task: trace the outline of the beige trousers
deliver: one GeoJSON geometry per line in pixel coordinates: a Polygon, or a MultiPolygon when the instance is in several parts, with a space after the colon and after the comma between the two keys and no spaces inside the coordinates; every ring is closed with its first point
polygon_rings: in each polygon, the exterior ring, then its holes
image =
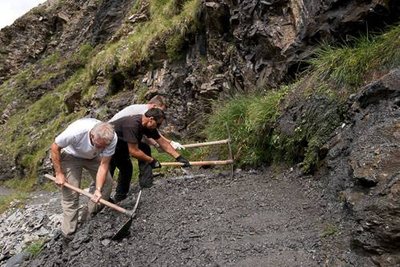
{"type": "MultiPolygon", "coordinates": [[[[100,159],[99,157],[92,159],[84,159],[75,157],[64,152],[61,153],[61,164],[68,183],[76,187],[80,187],[82,174],[82,170],[85,169],[89,172],[95,184],[96,176],[100,163],[100,159]]],[[[79,193],[65,187],[62,187],[62,197],[63,219],[61,229],[64,235],[71,235],[76,231],[78,222],[79,193]]],[[[102,198],[108,200],[111,194],[112,188],[112,178],[109,172],[108,172],[105,183],[102,188],[102,198]]],[[[100,211],[103,205],[94,203],[90,199],[88,202],[88,211],[90,215],[93,215],[100,211]]],[[[96,188],[91,187],[89,192],[93,193],[96,188]]]]}

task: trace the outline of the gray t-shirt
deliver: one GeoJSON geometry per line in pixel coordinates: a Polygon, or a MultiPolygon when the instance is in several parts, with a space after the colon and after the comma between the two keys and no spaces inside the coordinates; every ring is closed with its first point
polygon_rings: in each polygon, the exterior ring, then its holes
{"type": "Polygon", "coordinates": [[[106,148],[102,149],[97,148],[91,144],[89,134],[91,129],[97,124],[101,122],[99,120],[91,118],[84,118],[76,121],[72,123],[59,135],[55,139],[55,143],[60,147],[67,153],[74,156],[79,158],[90,159],[96,158],[97,156],[104,157],[109,157],[113,155],[115,151],[115,149],[118,139],[117,135],[114,132],[114,137],[111,143],[106,148]]]}

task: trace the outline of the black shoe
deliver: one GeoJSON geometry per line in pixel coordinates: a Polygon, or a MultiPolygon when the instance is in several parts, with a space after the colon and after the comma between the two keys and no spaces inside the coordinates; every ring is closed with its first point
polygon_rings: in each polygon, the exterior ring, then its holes
{"type": "Polygon", "coordinates": [[[127,198],[127,195],[121,195],[117,194],[119,195],[115,195],[113,199],[114,202],[117,203],[127,198]]]}

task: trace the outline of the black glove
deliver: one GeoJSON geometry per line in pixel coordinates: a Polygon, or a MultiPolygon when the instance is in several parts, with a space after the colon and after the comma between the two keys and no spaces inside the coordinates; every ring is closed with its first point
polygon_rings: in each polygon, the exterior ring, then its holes
{"type": "Polygon", "coordinates": [[[191,165],[189,161],[185,158],[183,156],[179,156],[176,158],[176,162],[177,161],[184,164],[182,167],[191,167],[191,165]]]}
{"type": "Polygon", "coordinates": [[[161,165],[159,161],[155,159],[152,159],[154,160],[150,162],[150,166],[154,169],[157,168],[161,168],[161,165]]]}

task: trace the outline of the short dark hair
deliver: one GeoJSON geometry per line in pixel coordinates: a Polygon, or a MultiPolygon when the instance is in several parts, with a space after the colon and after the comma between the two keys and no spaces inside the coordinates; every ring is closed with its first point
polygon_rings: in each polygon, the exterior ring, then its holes
{"type": "Polygon", "coordinates": [[[166,119],[166,117],[164,111],[158,108],[151,108],[147,111],[146,111],[144,115],[149,118],[152,117],[153,117],[158,125],[162,123],[162,121],[166,119]]]}

